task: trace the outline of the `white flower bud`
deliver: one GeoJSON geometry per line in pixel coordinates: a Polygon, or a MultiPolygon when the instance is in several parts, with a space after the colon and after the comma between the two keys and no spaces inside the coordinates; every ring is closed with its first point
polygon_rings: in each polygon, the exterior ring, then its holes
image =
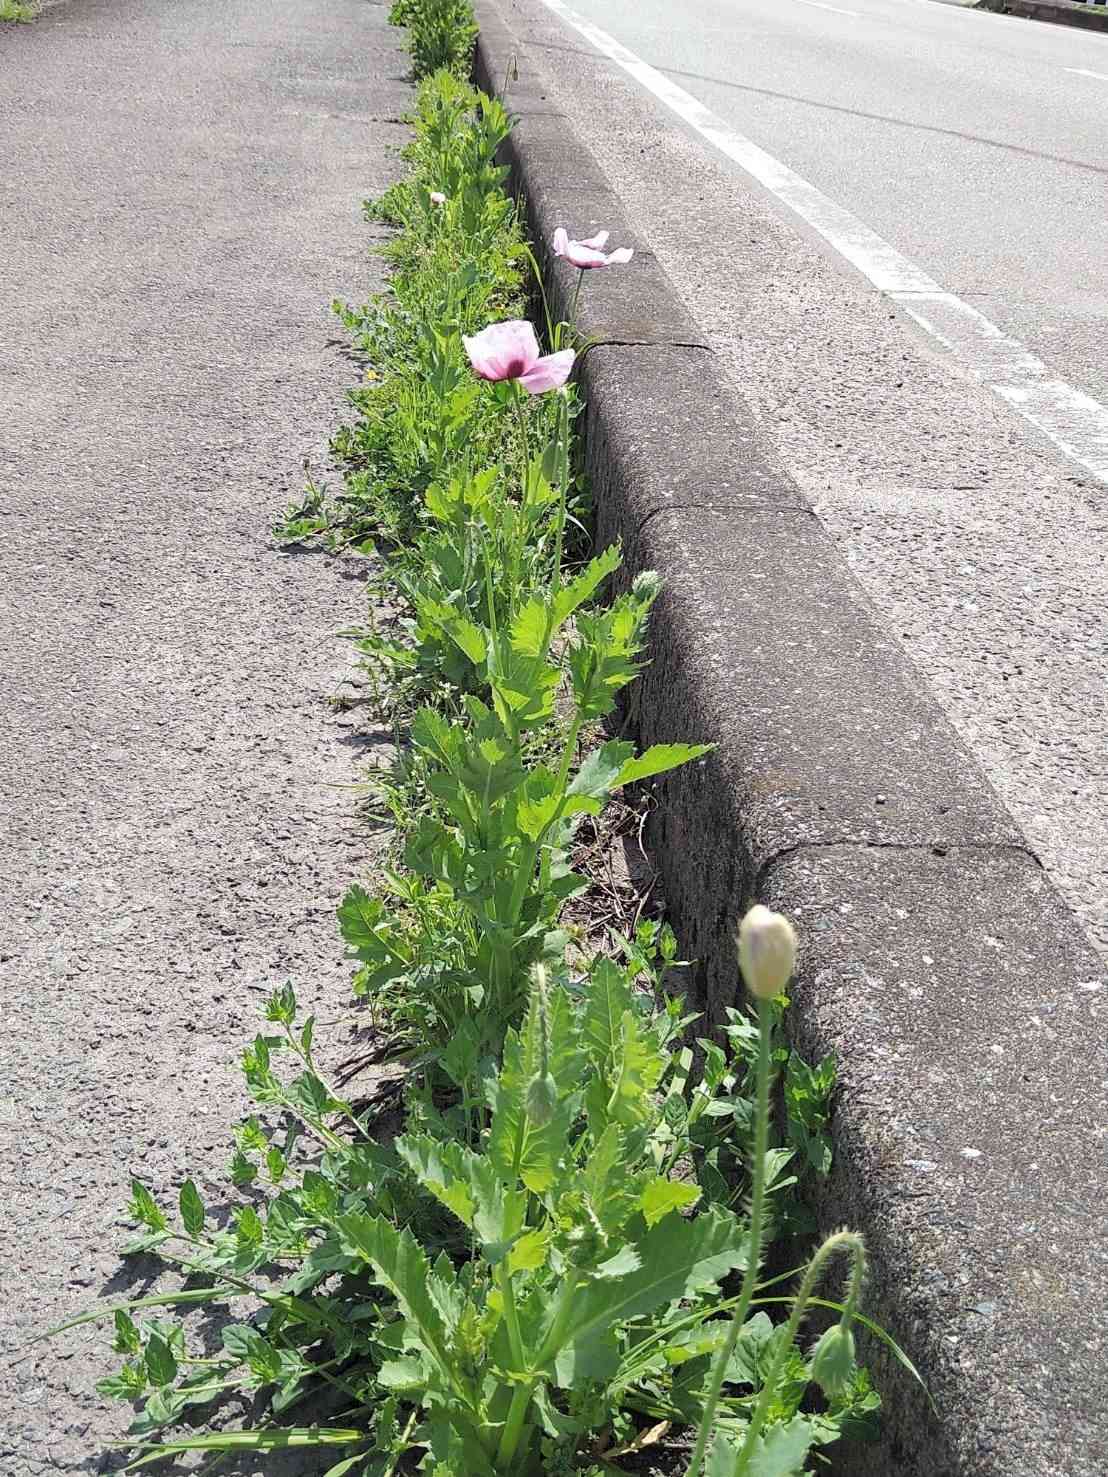
{"type": "Polygon", "coordinates": [[[790,922],[784,916],[758,904],[749,909],[740,924],[738,938],[739,965],[747,987],[756,998],[767,1000],[775,998],[785,990],[793,970],[796,953],[796,935],[790,922]]]}

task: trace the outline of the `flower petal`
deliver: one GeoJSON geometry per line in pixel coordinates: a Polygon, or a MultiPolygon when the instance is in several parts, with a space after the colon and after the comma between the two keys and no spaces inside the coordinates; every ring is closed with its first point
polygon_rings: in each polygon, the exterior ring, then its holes
{"type": "Polygon", "coordinates": [[[538,394],[553,389],[560,388],[567,380],[575,360],[575,352],[572,348],[541,357],[526,373],[519,377],[519,382],[529,394],[538,394]]]}
{"type": "Polygon", "coordinates": [[[586,246],[582,243],[575,241],[569,241],[563,255],[570,264],[581,270],[607,266],[607,259],[601,251],[586,246]]]}
{"type": "Polygon", "coordinates": [[[552,248],[556,256],[565,256],[569,243],[568,233],[564,227],[558,227],[554,232],[552,239],[552,248]]]}
{"type": "Polygon", "coordinates": [[[605,245],[609,237],[609,232],[606,230],[598,233],[592,237],[583,239],[577,244],[593,250],[601,251],[605,245]]]}
{"type": "Polygon", "coordinates": [[[618,248],[609,254],[607,258],[607,265],[611,265],[624,264],[630,262],[633,256],[633,249],[629,248],[618,248]]]}
{"type": "Polygon", "coordinates": [[[463,343],[474,372],[482,379],[496,381],[521,377],[539,361],[539,348],[533,326],[525,320],[513,320],[490,325],[474,336],[463,336],[463,343]]]}

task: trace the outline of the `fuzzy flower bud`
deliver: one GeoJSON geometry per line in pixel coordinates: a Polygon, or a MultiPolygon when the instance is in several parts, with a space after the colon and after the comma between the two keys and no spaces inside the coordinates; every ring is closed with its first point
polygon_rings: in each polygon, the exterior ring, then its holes
{"type": "Polygon", "coordinates": [[[641,571],[634,578],[632,584],[632,593],[639,600],[645,603],[652,603],[660,592],[662,587],[662,581],[660,575],[654,571],[641,571]]]}
{"type": "Polygon", "coordinates": [[[852,1331],[848,1324],[840,1322],[827,1329],[816,1344],[811,1357],[810,1375],[828,1397],[833,1399],[846,1393],[854,1373],[855,1365],[855,1345],[852,1331]]]}
{"type": "Polygon", "coordinates": [[[785,990],[794,967],[796,952],[796,935],[790,922],[783,916],[759,904],[749,910],[740,923],[738,938],[738,952],[740,968],[747,987],[755,997],[765,1000],[774,999],[785,990]]]}

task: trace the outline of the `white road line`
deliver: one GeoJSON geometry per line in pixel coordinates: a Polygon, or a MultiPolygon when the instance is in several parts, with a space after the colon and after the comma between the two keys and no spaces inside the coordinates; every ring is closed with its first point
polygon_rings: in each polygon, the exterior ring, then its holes
{"type": "Polygon", "coordinates": [[[880,291],[894,301],[974,373],[990,389],[1045,434],[1066,454],[1100,479],[1108,483],[1108,407],[1052,375],[1046,364],[972,307],[951,293],[847,210],[726,123],[721,117],[561,0],[543,0],[550,9],[813,228],[880,291]]]}
{"type": "Polygon", "coordinates": [[[815,8],[857,18],[861,14],[850,10],[842,9],[836,6],[822,3],[818,0],[797,0],[797,2],[808,6],[811,8],[815,8]]]}
{"type": "Polygon", "coordinates": [[[1108,82],[1108,74],[1104,74],[1091,70],[1076,68],[1064,68],[1065,71],[1071,74],[1089,77],[1108,82]]]}

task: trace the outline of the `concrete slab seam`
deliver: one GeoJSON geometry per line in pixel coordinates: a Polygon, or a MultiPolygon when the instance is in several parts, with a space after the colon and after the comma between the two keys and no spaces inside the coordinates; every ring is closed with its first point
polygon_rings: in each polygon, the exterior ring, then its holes
{"type": "Polygon", "coordinates": [[[760,862],[754,875],[753,893],[759,896],[766,881],[775,868],[784,862],[804,854],[831,850],[864,853],[886,851],[942,857],[972,854],[1023,857],[1029,859],[1039,871],[1043,870],[1041,861],[1030,847],[998,842],[960,842],[943,845],[939,843],[863,840],[845,834],[840,837],[804,841],[780,847],[769,852],[760,862]]]}

